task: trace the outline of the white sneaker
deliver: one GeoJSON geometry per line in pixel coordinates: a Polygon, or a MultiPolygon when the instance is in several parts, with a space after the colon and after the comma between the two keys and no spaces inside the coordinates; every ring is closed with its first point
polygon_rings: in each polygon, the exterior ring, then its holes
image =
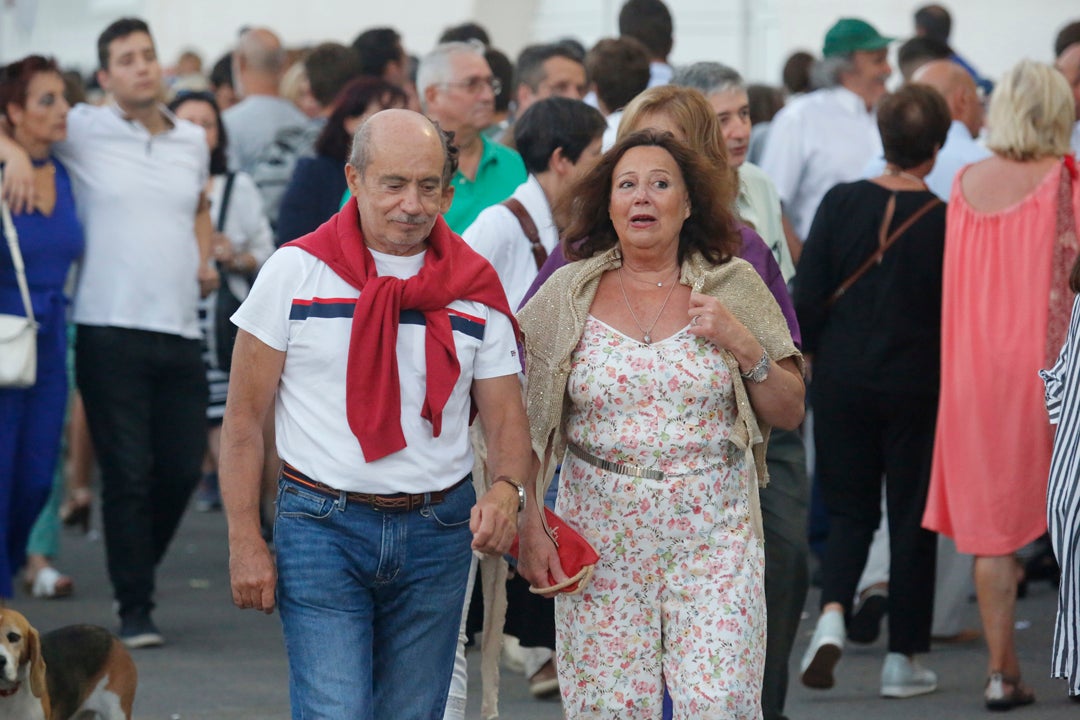
{"type": "Polygon", "coordinates": [[[808,687],[818,689],[828,689],[833,687],[835,683],[833,671],[841,656],[845,634],[845,627],[843,613],[836,611],[822,613],[801,663],[801,682],[808,687]]]}
{"type": "Polygon", "coordinates": [[[881,671],[881,696],[889,698],[906,698],[933,692],[937,689],[937,675],[932,671],[923,667],[916,661],[903,654],[889,652],[886,657],[881,671]]]}

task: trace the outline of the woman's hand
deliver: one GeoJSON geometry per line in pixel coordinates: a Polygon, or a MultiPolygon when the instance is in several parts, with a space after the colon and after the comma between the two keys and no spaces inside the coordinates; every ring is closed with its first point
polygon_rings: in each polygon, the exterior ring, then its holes
{"type": "MultiPolygon", "coordinates": [[[[763,382],[744,381],[751,404],[758,419],[770,425],[785,429],[794,429],[801,423],[805,412],[805,386],[794,358],[785,358],[779,361],[770,360],[768,375],[763,382]]],[[[714,297],[693,292],[690,299],[691,334],[705,338],[735,355],[741,373],[748,373],[761,359],[765,351],[758,339],[714,297]]]]}
{"type": "MultiPolygon", "coordinates": [[[[518,572],[535,588],[545,588],[562,582],[568,578],[561,565],[556,547],[539,519],[540,511],[534,508],[530,511],[530,515],[519,524],[519,539],[518,572]]],[[[558,592],[544,595],[544,597],[554,597],[558,592]]]]}
{"type": "Polygon", "coordinates": [[[761,358],[763,348],[751,332],[715,297],[692,291],[690,298],[689,309],[691,324],[689,331],[692,335],[705,338],[721,348],[729,351],[736,357],[743,372],[749,371],[761,358]]]}

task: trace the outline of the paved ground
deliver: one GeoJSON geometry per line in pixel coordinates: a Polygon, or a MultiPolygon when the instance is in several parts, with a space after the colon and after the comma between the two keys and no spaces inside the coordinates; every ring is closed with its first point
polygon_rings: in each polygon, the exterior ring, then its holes
{"type": "MultiPolygon", "coordinates": [[[[140,677],[135,716],[141,720],[285,720],[289,718],[286,668],[278,618],[234,609],[228,590],[226,540],[222,515],[189,513],[159,575],[159,608],[155,616],[169,643],[165,648],[135,652],[140,677]]],[[[814,693],[794,683],[787,707],[790,720],[843,720],[870,717],[877,720],[986,718],[980,697],[986,662],[981,643],[936,647],[925,663],[939,672],[941,688],[936,694],[906,701],[878,699],[878,676],[884,646],[849,649],[840,664],[836,689],[814,693]]],[[[61,568],[74,576],[78,585],[75,597],[54,602],[18,597],[12,605],[25,612],[41,631],[77,621],[114,626],[101,542],[69,534],[64,538],[61,568]]],[[[1047,667],[1056,597],[1048,584],[1038,584],[1020,604],[1018,642],[1027,677],[1039,696],[1037,705],[1012,712],[1015,718],[1053,720],[1080,716],[1080,708],[1066,700],[1063,682],[1049,680],[1047,667]]],[[[555,720],[562,716],[558,701],[533,701],[523,678],[504,671],[501,717],[516,720],[555,720]]],[[[471,662],[469,719],[479,718],[478,661],[471,662]]],[[[812,631],[810,622],[804,622],[794,665],[812,631]]],[[[970,626],[977,626],[975,606],[970,606],[970,626]]]]}

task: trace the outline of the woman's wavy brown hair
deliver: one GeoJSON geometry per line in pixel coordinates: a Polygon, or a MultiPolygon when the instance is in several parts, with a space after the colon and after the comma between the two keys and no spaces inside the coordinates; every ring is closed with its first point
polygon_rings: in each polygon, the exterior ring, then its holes
{"type": "Polygon", "coordinates": [[[678,259],[680,263],[691,253],[699,253],[711,263],[722,264],[736,254],[741,246],[727,185],[717,181],[716,169],[710,161],[692,151],[670,133],[646,129],[627,135],[605,154],[593,169],[577,181],[561,202],[557,212],[565,212],[570,221],[563,234],[564,252],[569,261],[591,257],[617,245],[619,240],[609,215],[613,173],[620,160],[632,148],[646,146],[661,147],[670,154],[680,169],[689,196],[691,211],[681,230],[678,249],[678,259]]]}

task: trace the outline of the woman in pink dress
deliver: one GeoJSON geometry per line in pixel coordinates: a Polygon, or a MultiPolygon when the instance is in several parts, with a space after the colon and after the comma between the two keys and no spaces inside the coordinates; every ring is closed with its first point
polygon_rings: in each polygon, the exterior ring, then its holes
{"type": "Polygon", "coordinates": [[[1068,151],[1075,101],[1063,76],[1048,66],[1025,60],[1010,71],[996,87],[988,114],[990,158],[963,169],[956,179],[948,207],[944,268],[941,391],[931,482],[923,526],[953,537],[960,552],[975,555],[975,584],[989,655],[985,702],[990,709],[1005,709],[1034,702],[1033,692],[1022,683],[1013,632],[1018,567],[1014,552],[1046,532],[1046,495],[1052,436],[1045,409],[1038,370],[1052,365],[1064,339],[1072,298],[1066,289],[1071,260],[1076,257],[1075,236],[1062,232],[1059,207],[1072,213],[1080,184],[1075,182],[1075,165],[1068,151]]]}

